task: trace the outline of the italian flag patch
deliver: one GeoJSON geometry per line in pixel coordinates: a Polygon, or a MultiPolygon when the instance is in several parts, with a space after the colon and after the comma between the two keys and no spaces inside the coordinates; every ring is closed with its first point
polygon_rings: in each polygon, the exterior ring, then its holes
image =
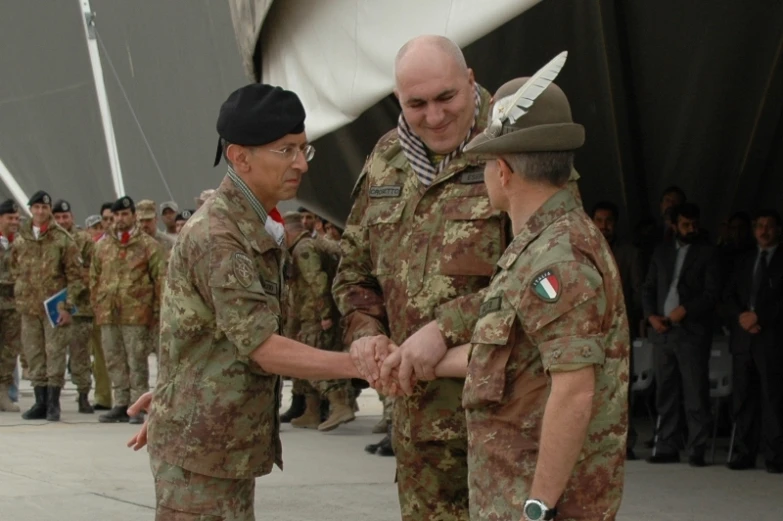
{"type": "Polygon", "coordinates": [[[560,282],[556,275],[550,270],[545,270],[535,277],[531,285],[533,290],[539,298],[546,302],[556,302],[560,295],[560,282]]]}

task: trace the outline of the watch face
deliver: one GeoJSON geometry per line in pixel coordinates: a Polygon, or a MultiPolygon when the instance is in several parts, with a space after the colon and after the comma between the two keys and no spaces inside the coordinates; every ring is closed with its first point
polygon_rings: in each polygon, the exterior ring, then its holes
{"type": "Polygon", "coordinates": [[[541,519],[543,514],[543,511],[540,505],[536,503],[528,503],[525,507],[524,512],[526,517],[532,521],[537,521],[541,519]]]}

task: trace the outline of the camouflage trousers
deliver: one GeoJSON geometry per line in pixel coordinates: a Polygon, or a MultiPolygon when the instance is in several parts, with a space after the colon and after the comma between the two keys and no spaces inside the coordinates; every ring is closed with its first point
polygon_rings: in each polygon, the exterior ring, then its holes
{"type": "Polygon", "coordinates": [[[70,364],[71,378],[79,393],[89,393],[92,382],[90,348],[90,340],[93,322],[92,317],[86,317],[78,316],[73,318],[73,322],[67,329],[66,339],[70,364]]]}
{"type": "Polygon", "coordinates": [[[7,385],[12,385],[14,381],[13,375],[16,367],[18,355],[21,353],[21,321],[18,313],[14,310],[0,310],[0,387],[7,385]]]}
{"type": "Polygon", "coordinates": [[[392,441],[396,459],[398,494],[400,504],[402,521],[469,521],[469,496],[468,485],[467,440],[462,440],[413,442],[395,430],[392,437],[392,441]]]}
{"type": "Polygon", "coordinates": [[[151,457],[151,466],[155,484],[156,502],[156,514],[155,521],[255,521],[254,510],[254,499],[255,479],[245,479],[237,480],[217,478],[194,473],[179,467],[151,457]]]}
{"type": "Polygon", "coordinates": [[[95,382],[95,388],[94,399],[95,403],[107,407],[111,407],[113,402],[112,399],[112,392],[111,381],[108,372],[104,353],[101,340],[101,326],[93,323],[91,335],[91,346],[93,358],[92,372],[95,382]]]}
{"type": "Polygon", "coordinates": [[[30,381],[34,387],[63,387],[65,382],[66,357],[68,330],[72,325],[56,327],[52,327],[47,318],[30,315],[21,314],[21,342],[29,367],[30,381]]]}
{"type": "Polygon", "coordinates": [[[379,395],[379,397],[383,404],[383,412],[382,419],[391,423],[392,419],[392,414],[394,407],[394,397],[385,396],[379,395]]]}
{"type": "MultiPolygon", "coordinates": [[[[327,331],[323,331],[320,324],[302,325],[299,333],[296,336],[296,340],[304,344],[324,350],[341,352],[343,350],[340,341],[341,336],[338,328],[334,326],[327,331]]],[[[304,395],[317,394],[324,397],[329,393],[338,390],[352,391],[352,387],[349,380],[332,380],[312,381],[297,379],[293,379],[292,393],[304,395]]]]}
{"type": "Polygon", "coordinates": [[[107,366],[114,393],[114,406],[127,406],[133,403],[143,394],[149,390],[149,377],[148,344],[149,335],[147,326],[129,325],[101,325],[101,331],[102,345],[106,356],[107,366]]]}

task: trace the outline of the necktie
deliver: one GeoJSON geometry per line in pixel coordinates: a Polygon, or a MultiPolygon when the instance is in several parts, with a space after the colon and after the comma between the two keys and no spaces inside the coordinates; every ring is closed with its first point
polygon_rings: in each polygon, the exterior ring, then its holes
{"type": "Polygon", "coordinates": [[[124,232],[122,232],[121,240],[121,244],[123,244],[123,245],[128,243],[130,238],[130,233],[126,231],[124,232]]]}
{"type": "Polygon", "coordinates": [[[760,250],[758,260],[754,271],[752,283],[750,303],[750,309],[753,310],[758,302],[761,289],[767,279],[767,260],[768,252],[765,250],[760,250]]]}

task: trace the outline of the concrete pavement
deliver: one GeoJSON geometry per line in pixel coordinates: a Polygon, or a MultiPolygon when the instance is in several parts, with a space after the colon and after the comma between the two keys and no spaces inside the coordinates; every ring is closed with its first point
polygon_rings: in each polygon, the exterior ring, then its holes
{"type": "MultiPolygon", "coordinates": [[[[0,413],[0,521],[133,521],[154,519],[154,494],[146,451],[135,453],[124,446],[136,429],[133,425],[99,425],[96,415],[78,415],[73,387],[69,384],[62,397],[63,415],[61,423],[25,422],[18,413],[0,413]]],[[[362,447],[381,438],[369,432],[381,415],[381,405],[372,390],[362,393],[358,420],[327,434],[283,426],[285,472],[276,471],[256,481],[256,511],[258,520],[387,521],[399,519],[393,459],[367,455],[362,447]]],[[[703,521],[750,519],[757,521],[780,521],[783,517],[783,475],[769,475],[762,470],[733,472],[724,468],[725,451],[718,451],[718,465],[694,470],[685,464],[654,466],[641,461],[629,462],[620,520],[703,521]]],[[[21,404],[23,410],[33,403],[29,382],[24,383],[21,404]]],[[[290,396],[288,384],[283,394],[287,400],[290,396]]]]}

